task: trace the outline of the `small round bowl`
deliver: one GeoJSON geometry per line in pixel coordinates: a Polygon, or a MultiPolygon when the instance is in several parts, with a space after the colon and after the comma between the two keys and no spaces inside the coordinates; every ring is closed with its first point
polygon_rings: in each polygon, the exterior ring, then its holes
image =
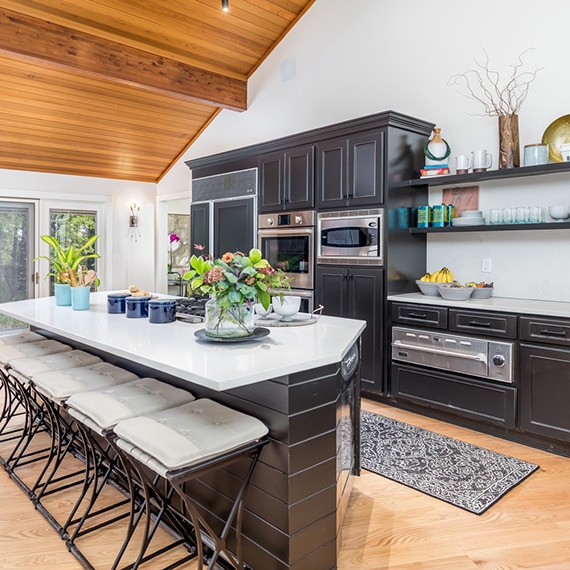
{"type": "Polygon", "coordinates": [[[286,295],[282,297],[272,297],[272,307],[274,312],[282,317],[281,321],[291,321],[293,316],[299,311],[301,302],[301,296],[286,295]]]}
{"type": "Polygon", "coordinates": [[[439,296],[438,289],[438,283],[433,282],[424,282],[416,279],[416,283],[421,292],[425,295],[430,296],[439,296]]]}
{"type": "Polygon", "coordinates": [[[471,296],[472,299],[489,299],[492,294],[494,288],[492,287],[474,287],[471,296]]]}
{"type": "Polygon", "coordinates": [[[564,205],[553,205],[549,207],[549,214],[552,219],[556,221],[563,221],[569,219],[570,215],[569,207],[564,205]]]}
{"type": "Polygon", "coordinates": [[[268,316],[272,311],[272,305],[270,304],[266,310],[261,303],[256,303],[254,306],[255,313],[259,316],[262,317],[268,316]]]}
{"type": "Polygon", "coordinates": [[[470,217],[482,217],[482,211],[476,210],[466,210],[461,213],[461,217],[465,218],[470,217]]]}
{"type": "Polygon", "coordinates": [[[438,291],[442,298],[449,300],[466,300],[471,296],[474,289],[473,287],[453,287],[448,284],[439,284],[438,291]]]}

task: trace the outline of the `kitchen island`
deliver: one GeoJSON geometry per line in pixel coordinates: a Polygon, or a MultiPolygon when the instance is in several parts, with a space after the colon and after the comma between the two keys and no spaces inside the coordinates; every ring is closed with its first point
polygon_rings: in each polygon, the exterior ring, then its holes
{"type": "MultiPolygon", "coordinates": [[[[245,561],[252,569],[331,569],[336,567],[336,555],[344,510],[350,493],[352,477],[359,473],[359,414],[360,404],[359,367],[347,373],[366,322],[324,316],[308,326],[272,327],[268,336],[248,342],[220,343],[199,340],[194,333],[204,325],[181,322],[154,324],[145,319],[129,319],[123,314],[107,314],[106,292],[91,294],[90,310],[74,311],[69,307],[57,307],[52,297],[1,304],[0,312],[23,321],[44,334],[100,356],[141,376],[150,376],[189,390],[198,397],[208,397],[261,419],[269,427],[271,442],[263,451],[247,498],[243,527],[245,561]]],[[[231,484],[231,472],[226,479],[215,482],[215,491],[223,501],[223,487],[231,484]]],[[[216,496],[204,498],[210,504],[216,504],[216,496]]]]}

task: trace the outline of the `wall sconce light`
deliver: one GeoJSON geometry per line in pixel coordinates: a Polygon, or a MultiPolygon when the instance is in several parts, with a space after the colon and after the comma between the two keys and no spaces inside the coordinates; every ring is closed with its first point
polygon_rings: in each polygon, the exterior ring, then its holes
{"type": "Polygon", "coordinates": [[[130,238],[136,242],[141,235],[138,225],[139,221],[138,220],[138,214],[140,210],[140,206],[135,203],[130,206],[130,210],[131,214],[129,217],[129,234],[130,238]]]}
{"type": "Polygon", "coordinates": [[[229,12],[229,0],[222,0],[222,11],[225,12],[229,12]]]}

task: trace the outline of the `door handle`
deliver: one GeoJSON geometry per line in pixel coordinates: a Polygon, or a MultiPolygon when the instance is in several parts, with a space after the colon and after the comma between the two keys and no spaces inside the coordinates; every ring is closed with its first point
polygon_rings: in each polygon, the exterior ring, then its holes
{"type": "Polygon", "coordinates": [[[397,340],[392,343],[392,347],[418,351],[423,352],[431,353],[439,355],[456,357],[462,359],[478,361],[486,363],[488,359],[484,353],[472,354],[454,352],[432,348],[406,344],[397,340]]]}

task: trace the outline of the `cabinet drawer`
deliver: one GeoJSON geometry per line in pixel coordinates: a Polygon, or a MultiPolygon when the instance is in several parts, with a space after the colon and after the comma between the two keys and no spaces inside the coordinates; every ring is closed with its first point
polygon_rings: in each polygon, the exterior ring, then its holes
{"type": "Polygon", "coordinates": [[[517,336],[517,315],[464,310],[449,309],[449,330],[468,333],[472,333],[497,337],[502,337],[515,339],[517,336]]]}
{"type": "Polygon", "coordinates": [[[436,307],[424,305],[415,305],[396,302],[392,304],[392,321],[398,323],[413,324],[427,327],[445,329],[448,324],[448,317],[447,308],[443,307],[436,307]]]}
{"type": "Polygon", "coordinates": [[[481,422],[511,428],[515,427],[517,393],[517,388],[463,377],[425,368],[397,364],[393,364],[391,370],[391,396],[397,400],[410,402],[425,407],[457,415],[463,419],[467,418],[481,422]]]}
{"type": "Polygon", "coordinates": [[[566,346],[570,346],[570,320],[564,319],[559,320],[530,317],[520,317],[520,339],[537,342],[544,344],[549,344],[566,346]]]}

